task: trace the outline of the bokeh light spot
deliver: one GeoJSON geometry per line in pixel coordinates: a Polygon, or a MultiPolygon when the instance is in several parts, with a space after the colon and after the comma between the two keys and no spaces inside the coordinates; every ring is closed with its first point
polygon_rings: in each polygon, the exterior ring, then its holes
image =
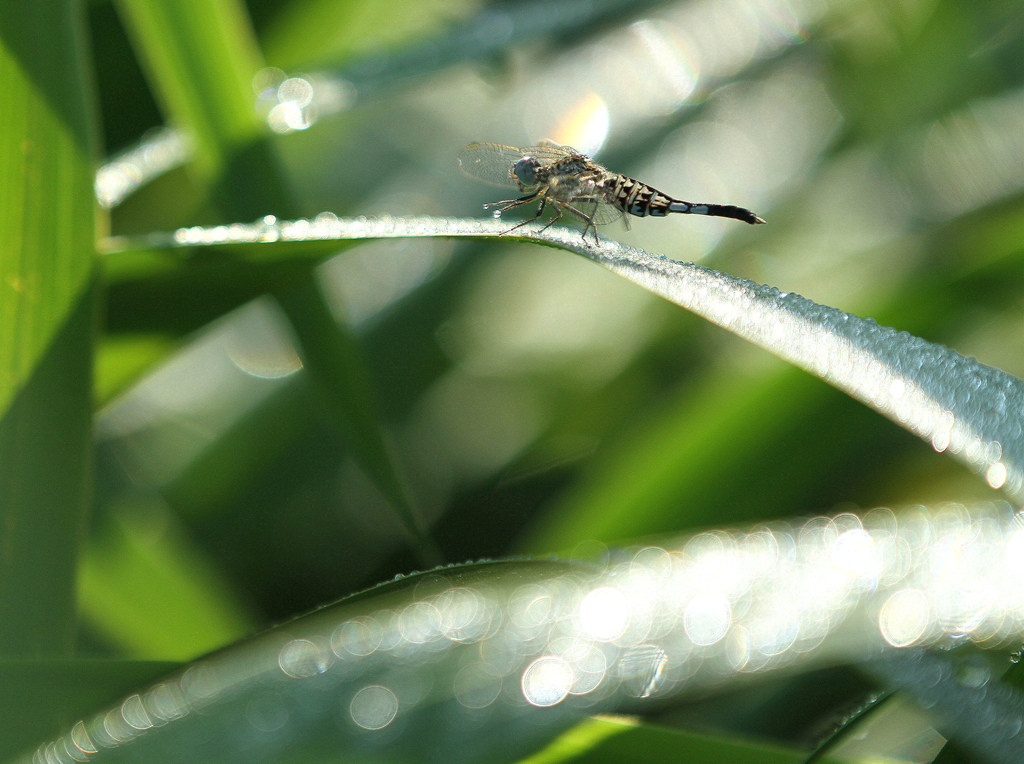
{"type": "Polygon", "coordinates": [[[687,635],[694,644],[704,646],[715,644],[725,636],[732,622],[732,610],[729,602],[723,595],[709,593],[695,596],[686,607],[683,617],[684,627],[687,635]]]}
{"type": "Polygon", "coordinates": [[[580,605],[580,623],[584,632],[600,642],[608,642],[613,641],[624,633],[630,622],[630,606],[625,596],[617,589],[610,587],[600,587],[587,594],[580,605]]]}
{"type": "Polygon", "coordinates": [[[296,678],[307,678],[321,674],[327,671],[335,658],[323,640],[301,639],[294,639],[287,643],[279,652],[278,661],[279,667],[286,675],[296,678]]]}
{"type": "Polygon", "coordinates": [[[916,589],[903,589],[892,594],[881,607],[878,618],[879,628],[884,639],[893,647],[906,647],[920,640],[927,630],[931,616],[929,605],[924,593],[916,589]]]}
{"type": "Polygon", "coordinates": [[[353,722],[361,728],[373,731],[385,728],[395,719],[399,708],[398,698],[392,690],[382,685],[370,685],[359,690],[353,697],[349,707],[349,714],[353,722]]]}
{"type": "Polygon", "coordinates": [[[573,671],[569,664],[558,656],[544,656],[533,661],[523,673],[521,683],[523,696],[532,705],[540,707],[549,707],[558,704],[568,695],[573,683],[573,671]]]}

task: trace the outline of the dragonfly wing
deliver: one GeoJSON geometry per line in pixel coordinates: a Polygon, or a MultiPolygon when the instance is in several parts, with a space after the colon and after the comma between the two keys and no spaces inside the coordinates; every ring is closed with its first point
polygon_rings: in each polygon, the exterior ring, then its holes
{"type": "Polygon", "coordinates": [[[543,143],[539,145],[526,147],[520,149],[523,156],[529,156],[535,158],[543,165],[548,165],[571,156],[580,154],[575,149],[569,146],[562,146],[552,143],[543,143]]]}
{"type": "Polygon", "coordinates": [[[622,210],[598,198],[592,197],[577,197],[568,202],[554,201],[558,205],[585,220],[591,219],[593,225],[602,225],[614,222],[623,216],[622,210]]]}
{"type": "Polygon", "coordinates": [[[512,171],[514,164],[524,157],[524,150],[513,146],[484,142],[469,144],[459,155],[459,165],[465,173],[477,179],[494,185],[508,187],[519,187],[512,171]]]}
{"type": "MultiPolygon", "coordinates": [[[[619,208],[611,204],[598,200],[598,204],[597,208],[594,212],[593,223],[599,225],[615,222],[623,216],[623,211],[619,208]]],[[[583,212],[592,209],[592,202],[580,202],[583,212]]]]}

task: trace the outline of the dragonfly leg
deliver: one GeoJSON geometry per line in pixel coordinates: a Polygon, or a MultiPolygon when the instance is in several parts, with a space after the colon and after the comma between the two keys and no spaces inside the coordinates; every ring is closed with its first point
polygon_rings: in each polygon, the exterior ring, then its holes
{"type": "Polygon", "coordinates": [[[495,208],[499,214],[519,206],[536,200],[542,192],[536,192],[519,198],[488,203],[483,205],[484,209],[488,209],[495,208]]]}
{"type": "Polygon", "coordinates": [[[588,217],[586,217],[586,225],[583,232],[582,237],[585,243],[586,234],[588,229],[592,230],[594,236],[595,246],[600,244],[597,233],[596,227],[594,220],[599,206],[599,202],[595,201],[588,217]]]}
{"type": "Polygon", "coordinates": [[[546,230],[556,223],[563,215],[560,203],[555,203],[554,207],[556,211],[556,215],[539,230],[542,232],[546,230]]]}
{"type": "Polygon", "coordinates": [[[587,231],[593,231],[595,244],[600,244],[594,219],[601,203],[594,200],[593,207],[588,215],[581,210],[568,204],[560,204],[566,209],[573,213],[585,221],[586,224],[582,233],[582,237],[585,243],[587,231]]]}
{"type": "MultiPolygon", "coordinates": [[[[509,229],[499,235],[505,235],[517,229],[537,220],[542,214],[546,207],[548,201],[548,197],[545,191],[540,191],[527,198],[525,197],[521,200],[517,200],[518,203],[523,203],[534,200],[540,195],[540,204],[534,217],[523,221],[509,229]]],[[[540,230],[544,230],[552,224],[549,223],[540,230]]],[[[552,222],[562,215],[559,210],[558,216],[552,222]]]]}

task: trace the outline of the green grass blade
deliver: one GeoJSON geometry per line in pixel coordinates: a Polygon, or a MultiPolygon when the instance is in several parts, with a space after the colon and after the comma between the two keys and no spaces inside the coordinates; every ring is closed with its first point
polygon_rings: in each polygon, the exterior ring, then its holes
{"type": "Polygon", "coordinates": [[[98,707],[114,702],[142,684],[153,681],[175,669],[179,664],[165,661],[74,660],[28,660],[0,661],[0,687],[17,688],[17,692],[0,694],[0,760],[5,761],[29,748],[40,740],[55,736],[62,730],[98,707]],[[59,700],[55,701],[55,687],[60,687],[59,700]]]}
{"type": "Polygon", "coordinates": [[[96,207],[93,195],[93,134],[90,79],[84,67],[82,27],[78,2],[0,4],[0,79],[4,84],[0,133],[0,382],[0,655],[40,655],[67,652],[75,636],[74,576],[90,481],[91,368],[95,302],[94,271],[96,207]]]}
{"type": "MultiPolygon", "coordinates": [[[[722,764],[748,764],[755,761],[761,764],[803,764],[805,753],[761,742],[751,742],[724,736],[686,732],[644,723],[627,717],[595,717],[584,721],[564,733],[542,750],[527,758],[520,760],[519,764],[616,764],[629,761],[713,761],[722,764]]],[[[820,760],[820,764],[831,764],[839,760],[827,757],[820,760]]]]}
{"type": "MultiPolygon", "coordinates": [[[[729,532],[712,531],[615,555],[603,566],[545,560],[489,562],[449,566],[394,580],[328,605],[194,662],[183,671],[88,719],[78,730],[78,740],[99,750],[92,762],[192,761],[210,758],[213,744],[219,762],[280,761],[502,762],[533,754],[587,716],[599,713],[656,713],[674,699],[707,700],[709,689],[749,688],[754,676],[864,660],[868,673],[889,677],[943,712],[954,729],[971,727],[962,739],[976,751],[1018,751],[991,761],[1019,761],[1020,704],[1013,692],[971,679],[971,671],[935,670],[948,659],[927,658],[924,650],[958,638],[981,645],[1016,644],[1021,611],[1014,584],[1017,515],[1009,505],[949,505],[902,511],[879,510],[861,519],[850,513],[729,532]],[[950,578],[962,589],[957,622],[946,619],[940,605],[950,601],[950,578]],[[932,697],[940,674],[950,680],[944,703],[932,697]],[[936,575],[949,562],[951,544],[959,551],[957,569],[936,575]],[[1001,589],[986,589],[991,581],[1011,582],[1001,589]]],[[[654,761],[677,746],[682,760],[746,761],[758,751],[720,738],[639,735],[631,746],[627,729],[622,736],[594,735],[562,748],[563,760],[620,761],[627,750],[650,745],[654,761]]],[[[765,748],[757,761],[794,761],[793,751],[765,748]]],[[[57,747],[73,744],[74,730],[57,747]]]]}
{"type": "MultiPolygon", "coordinates": [[[[83,556],[80,568],[80,582],[83,622],[125,654],[146,657],[157,655],[167,659],[188,659],[218,648],[251,632],[253,627],[237,598],[214,565],[193,548],[177,529],[169,527],[148,535],[137,527],[146,521],[132,516],[111,518],[83,556]]],[[[153,515],[159,517],[159,507],[153,507],[153,515]]]]}
{"type": "MultiPolygon", "coordinates": [[[[214,184],[213,198],[226,216],[254,217],[269,210],[286,214],[293,204],[276,169],[276,157],[266,141],[259,138],[261,128],[253,110],[250,81],[260,66],[258,51],[240,4],[223,0],[212,4],[195,0],[174,0],[162,3],[123,1],[120,6],[142,58],[148,62],[150,77],[169,115],[192,130],[200,157],[199,172],[214,184]]],[[[307,272],[272,287],[294,328],[306,369],[327,402],[326,415],[344,426],[359,462],[393,507],[415,542],[421,558],[428,563],[438,563],[440,556],[428,538],[378,424],[369,376],[357,344],[344,325],[331,317],[312,273],[307,272]]]]}
{"type": "MultiPolygon", "coordinates": [[[[942,346],[793,294],[691,263],[679,262],[606,240],[596,245],[583,241],[575,231],[562,228],[504,236],[505,224],[500,221],[384,217],[373,220],[348,220],[323,215],[315,221],[278,221],[269,236],[267,225],[233,226],[229,234],[193,231],[191,241],[214,247],[249,243],[255,251],[266,244],[302,239],[335,240],[429,236],[478,237],[533,241],[577,253],[807,371],[881,413],[940,450],[954,456],[983,477],[989,485],[1019,499],[1024,495],[1024,434],[1017,425],[1024,413],[1024,380],[995,367],[984,365],[942,346]]],[[[149,237],[150,246],[176,247],[190,242],[171,235],[149,237]]]]}
{"type": "Polygon", "coordinates": [[[196,161],[201,174],[208,177],[222,175],[226,169],[228,150],[246,143],[259,135],[259,122],[254,112],[251,79],[260,66],[260,57],[252,35],[245,33],[249,25],[243,6],[231,0],[162,0],[158,2],[122,0],[117,6],[166,115],[192,134],[196,161]]]}

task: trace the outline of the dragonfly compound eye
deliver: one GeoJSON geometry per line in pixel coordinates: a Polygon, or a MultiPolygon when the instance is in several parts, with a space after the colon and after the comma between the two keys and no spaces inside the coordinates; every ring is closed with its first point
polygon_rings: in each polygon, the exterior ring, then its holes
{"type": "Polygon", "coordinates": [[[535,186],[538,182],[536,171],[540,166],[539,161],[533,157],[527,156],[516,161],[513,167],[513,173],[520,184],[524,187],[535,186]]]}

